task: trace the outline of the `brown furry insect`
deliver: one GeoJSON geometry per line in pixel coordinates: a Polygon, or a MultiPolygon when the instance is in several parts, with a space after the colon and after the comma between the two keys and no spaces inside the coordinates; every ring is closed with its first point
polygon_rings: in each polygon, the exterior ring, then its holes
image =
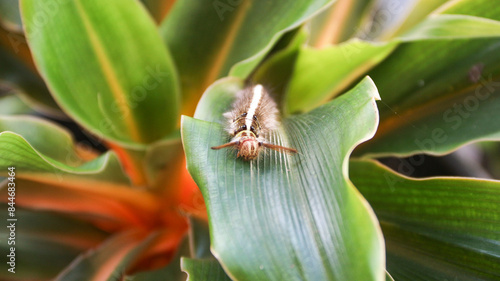
{"type": "Polygon", "coordinates": [[[297,153],[296,149],[284,147],[267,142],[263,136],[278,127],[278,112],[276,104],[269,95],[262,85],[257,85],[244,89],[233,105],[233,109],[229,112],[224,113],[224,117],[228,119],[228,126],[226,130],[232,137],[231,141],[223,145],[212,147],[212,149],[220,149],[230,147],[235,147],[238,151],[237,157],[241,157],[245,160],[252,160],[257,158],[262,147],[269,148],[278,151],[292,152],[297,153]]]}

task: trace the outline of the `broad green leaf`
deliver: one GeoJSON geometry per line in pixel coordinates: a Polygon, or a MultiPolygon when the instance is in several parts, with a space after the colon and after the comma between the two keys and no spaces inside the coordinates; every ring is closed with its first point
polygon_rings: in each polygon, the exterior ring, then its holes
{"type": "Polygon", "coordinates": [[[25,39],[22,35],[10,32],[0,28],[0,83],[8,87],[13,89],[22,96],[25,101],[33,108],[46,114],[60,118],[64,116],[50,94],[45,84],[41,78],[36,72],[27,47],[25,39]]]}
{"type": "Polygon", "coordinates": [[[19,0],[0,0],[0,24],[5,28],[12,31],[18,32],[22,32],[22,26],[20,14],[19,9],[19,0]]]}
{"type": "Polygon", "coordinates": [[[179,130],[176,130],[163,138],[145,147],[124,147],[110,144],[110,149],[114,151],[118,155],[130,178],[134,186],[148,186],[153,189],[160,186],[165,186],[165,180],[170,176],[175,175],[178,169],[174,171],[175,167],[179,166],[178,163],[181,159],[184,159],[179,130]]]}
{"type": "Polygon", "coordinates": [[[179,71],[183,93],[183,113],[191,115],[201,95],[216,79],[229,75],[243,78],[247,77],[281,36],[287,31],[292,30],[333,1],[329,0],[302,0],[294,1],[293,5],[285,1],[249,0],[227,1],[218,0],[210,1],[186,0],[188,1],[177,1],[162,25],[161,32],[167,45],[173,53],[175,62],[179,71]]]}
{"type": "Polygon", "coordinates": [[[397,280],[498,280],[500,276],[500,246],[499,242],[500,226],[500,181],[460,178],[445,178],[413,179],[397,174],[375,161],[350,161],[350,177],[354,184],[366,198],[374,209],[381,224],[387,247],[387,267],[392,276],[397,280]]]}
{"type": "Polygon", "coordinates": [[[113,0],[104,2],[96,0],[83,0],[61,2],[56,0],[22,0],[21,11],[29,44],[35,61],[56,100],[66,112],[70,116],[96,135],[128,147],[137,147],[160,139],[167,135],[177,127],[178,113],[178,89],[176,73],[169,54],[162,43],[154,23],[145,10],[136,0],[113,0]],[[40,15],[44,15],[45,23],[37,25],[40,15]]]}
{"type": "Polygon", "coordinates": [[[320,48],[346,41],[352,37],[359,31],[362,20],[373,5],[375,1],[371,0],[338,0],[327,9],[324,10],[313,18],[309,23],[311,32],[311,36],[308,44],[317,48],[320,48]]]}
{"type": "Polygon", "coordinates": [[[218,112],[205,115],[201,109],[195,116],[206,121],[184,117],[181,126],[183,140],[190,173],[202,191],[208,211],[212,245],[212,251],[229,275],[238,280],[385,280],[385,269],[383,243],[377,224],[369,207],[347,179],[347,159],[353,148],[373,135],[378,121],[374,99],[378,98],[377,89],[368,77],[348,93],[306,114],[294,116],[284,119],[280,129],[272,133],[268,138],[271,142],[295,148],[299,151],[295,156],[271,151],[262,152],[258,160],[249,163],[237,158],[234,151],[226,150],[213,151],[209,147],[227,142],[228,136],[221,124],[212,122],[222,120],[222,113],[228,109],[221,108],[218,104],[230,104],[237,92],[226,92],[233,89],[234,84],[224,87],[224,80],[218,85],[214,85],[204,96],[200,104],[201,108],[212,108],[218,112]]]}
{"type": "MultiPolygon", "coordinates": [[[[83,164],[84,160],[79,157],[72,137],[69,131],[55,123],[33,116],[20,115],[16,116],[0,116],[0,132],[11,132],[22,136],[35,149],[39,152],[55,160],[66,164],[70,166],[77,166],[83,164]]],[[[13,150],[11,154],[15,154],[15,150],[13,150]]],[[[14,157],[13,155],[8,157],[14,157]]]]}
{"type": "Polygon", "coordinates": [[[141,216],[146,217],[151,216],[157,212],[159,208],[158,204],[153,195],[141,190],[131,188],[128,178],[123,172],[121,165],[114,153],[108,152],[90,161],[86,161],[80,157],[68,132],[53,124],[33,117],[22,116],[14,117],[2,116],[0,120],[0,147],[0,174],[6,175],[9,167],[16,167],[16,181],[23,181],[18,190],[24,194],[18,198],[18,203],[24,206],[89,215],[94,215],[99,222],[100,216],[130,224],[141,222],[141,216]],[[111,201],[102,198],[114,198],[111,201]],[[98,202],[98,206],[93,205],[98,202]]]}
{"type": "Polygon", "coordinates": [[[182,257],[181,262],[181,267],[183,272],[187,273],[189,281],[204,280],[231,280],[224,271],[219,263],[215,258],[210,251],[210,235],[207,221],[202,220],[191,217],[189,220],[189,242],[191,250],[191,254],[190,257],[182,257]]]}
{"type": "Polygon", "coordinates": [[[351,40],[338,45],[321,49],[315,49],[304,47],[298,53],[286,94],[285,105],[285,109],[287,113],[291,113],[308,111],[326,102],[335,96],[341,93],[351,84],[389,55],[397,44],[396,43],[380,44],[372,43],[356,40],[351,40]]]}
{"type": "Polygon", "coordinates": [[[198,259],[209,258],[214,258],[210,251],[210,244],[209,227],[207,222],[198,218],[190,217],[189,220],[189,238],[191,252],[190,257],[198,259]]]}
{"type": "MultiPolygon", "coordinates": [[[[424,20],[410,31],[387,43],[372,43],[363,41],[353,40],[334,46],[321,49],[315,49],[304,47],[295,55],[296,60],[286,93],[285,108],[286,112],[291,113],[311,110],[319,105],[324,103],[333,97],[343,92],[346,88],[387,57],[401,41],[412,41],[436,39],[457,38],[492,37],[500,37],[500,22],[480,17],[461,15],[433,15],[424,20]],[[322,80],[317,77],[324,77],[322,80]]],[[[283,62],[279,61],[269,61],[278,65],[283,62]]],[[[431,66],[426,62],[425,65],[431,66]]]]}
{"type": "MultiPolygon", "coordinates": [[[[256,84],[261,84],[271,88],[273,93],[285,93],[293,71],[295,62],[301,48],[308,41],[309,33],[305,28],[301,28],[296,31],[287,43],[279,49],[274,52],[271,52],[263,62],[255,71],[251,76],[251,81],[256,84]]],[[[277,98],[278,105],[279,109],[283,107],[281,98],[277,98]]],[[[275,47],[276,48],[280,42],[284,42],[280,40],[275,47]]]]}
{"type": "Polygon", "coordinates": [[[431,39],[460,38],[493,37],[500,37],[500,22],[484,18],[465,15],[432,15],[407,32],[397,37],[398,40],[407,41],[426,40],[431,39]]]}
{"type": "Polygon", "coordinates": [[[205,221],[191,217],[190,220],[189,236],[191,253],[189,257],[182,257],[180,266],[183,272],[185,272],[188,276],[188,281],[205,280],[231,280],[223,270],[220,264],[210,252],[210,240],[209,227],[206,221],[205,221]]]}
{"type": "Polygon", "coordinates": [[[224,271],[219,263],[211,253],[210,250],[210,240],[209,227],[207,222],[196,218],[190,217],[189,239],[191,252],[190,257],[182,257],[180,267],[188,276],[188,281],[205,280],[231,280],[224,271]]]}
{"type": "Polygon", "coordinates": [[[154,234],[146,239],[145,235],[139,231],[128,231],[113,236],[109,239],[97,249],[93,250],[81,255],[70,264],[64,271],[59,274],[55,280],[73,281],[87,280],[91,281],[106,280],[111,281],[124,279],[127,269],[148,245],[154,239],[154,234]]]}
{"type": "Polygon", "coordinates": [[[4,96],[0,97],[0,115],[11,115],[28,114],[33,112],[31,108],[24,102],[21,100],[19,96],[14,94],[4,96]]]}
{"type": "Polygon", "coordinates": [[[176,161],[179,155],[182,151],[182,146],[179,131],[175,131],[172,135],[165,139],[154,143],[152,145],[148,146],[144,153],[143,163],[141,163],[146,170],[146,173],[151,182],[155,182],[159,180],[165,180],[160,178],[169,167],[169,165],[175,164],[176,161]]]}
{"type": "Polygon", "coordinates": [[[356,149],[356,155],[409,155],[422,152],[432,154],[445,154],[471,141],[499,139],[500,122],[492,122],[500,109],[500,54],[500,39],[476,39],[471,40],[432,41],[403,44],[382,63],[371,71],[370,75],[376,83],[383,98],[379,105],[381,120],[376,136],[369,142],[356,149]]]}
{"type": "Polygon", "coordinates": [[[302,48],[296,56],[296,60],[287,90],[285,105],[286,112],[292,113],[310,110],[325,102],[344,91],[347,87],[357,80],[387,57],[401,41],[411,41],[452,38],[496,37],[500,36],[500,22],[471,16],[457,15],[436,15],[426,19],[410,31],[388,43],[372,43],[363,41],[353,40],[334,46],[321,49],[302,48]]]}
{"type": "Polygon", "coordinates": [[[484,0],[452,0],[435,11],[435,13],[442,14],[447,14],[468,15],[486,18],[494,20],[500,21],[500,7],[494,1],[484,0]]]}
{"type": "Polygon", "coordinates": [[[11,117],[7,116],[0,116],[0,173],[5,174],[8,166],[15,166],[20,172],[19,177],[29,178],[35,175],[54,179],[60,182],[77,178],[81,180],[98,180],[110,183],[127,185],[129,182],[122,169],[114,153],[108,152],[91,161],[85,162],[79,156],[76,151],[70,134],[65,130],[49,122],[34,117],[24,116],[11,117]]]}
{"type": "Polygon", "coordinates": [[[207,93],[218,93],[216,94],[204,94],[200,100],[194,115],[195,118],[213,122],[224,122],[225,118],[222,117],[222,113],[229,110],[234,100],[235,93],[242,89],[244,87],[244,83],[241,79],[233,77],[227,77],[219,80],[207,89],[207,93]]]}
{"type": "Polygon", "coordinates": [[[439,7],[451,0],[427,0],[423,1],[413,0],[407,1],[375,1],[373,6],[367,11],[359,29],[357,30],[356,37],[362,39],[372,41],[389,41],[393,38],[407,31],[420,22],[439,7]]]}
{"type": "Polygon", "coordinates": [[[231,281],[232,279],[228,277],[217,260],[213,258],[201,259],[195,259],[183,257],[181,260],[181,267],[183,271],[187,273],[188,276],[187,281],[203,281],[208,280],[227,281],[231,281]]]}
{"type": "MultiPolygon", "coordinates": [[[[0,259],[2,265],[0,268],[0,278],[3,280],[10,280],[14,277],[18,280],[47,280],[56,276],[73,259],[81,252],[94,247],[106,237],[106,233],[97,229],[93,226],[67,217],[37,210],[36,212],[23,209],[16,206],[15,214],[18,219],[15,230],[16,235],[15,238],[15,245],[9,245],[7,242],[10,235],[10,230],[6,227],[2,227],[0,234],[0,250],[4,253],[0,259]],[[10,253],[10,247],[15,247],[16,264],[15,275],[7,270],[10,267],[7,263],[10,253]]],[[[6,204],[0,204],[0,208],[5,211],[0,213],[0,218],[8,225],[7,219],[9,218],[7,210],[9,206],[6,204]]],[[[1,197],[7,197],[6,192],[1,197]]]]}

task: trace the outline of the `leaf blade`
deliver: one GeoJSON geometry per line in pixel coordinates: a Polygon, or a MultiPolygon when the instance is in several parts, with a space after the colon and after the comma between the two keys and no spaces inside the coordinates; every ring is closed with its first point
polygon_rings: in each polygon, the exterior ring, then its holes
{"type": "Polygon", "coordinates": [[[395,43],[381,44],[375,44],[358,40],[350,40],[339,45],[320,49],[315,49],[303,47],[299,50],[292,75],[287,89],[285,103],[285,109],[287,113],[306,112],[326,102],[335,96],[340,94],[352,83],[357,80],[365,73],[380,62],[393,51],[397,44],[395,43]]]}
{"type": "Polygon", "coordinates": [[[54,117],[63,118],[64,116],[48,90],[44,82],[37,73],[34,65],[24,36],[12,32],[8,32],[0,27],[0,80],[2,84],[6,84],[7,87],[15,89],[25,100],[28,104],[39,111],[54,117]]]}
{"type": "Polygon", "coordinates": [[[496,50],[500,47],[498,39],[475,39],[470,40],[436,41],[417,42],[402,45],[384,62],[373,69],[370,73],[380,90],[383,99],[380,105],[381,122],[376,136],[369,142],[360,146],[355,153],[369,157],[387,155],[395,155],[404,156],[422,152],[437,155],[448,153],[467,143],[480,140],[497,140],[499,129],[496,122],[487,121],[497,112],[499,105],[497,97],[499,93],[498,80],[500,69],[497,62],[500,58],[496,50]],[[430,59],[436,64],[422,64],[430,59]]]}
{"type": "MultiPolygon", "coordinates": [[[[373,100],[379,96],[370,79],[366,79],[349,93],[307,115],[291,117],[283,121],[284,129],[270,138],[271,142],[294,147],[300,152],[296,155],[285,155],[271,151],[254,164],[236,160],[233,152],[209,150],[211,146],[226,141],[220,125],[183,116],[182,135],[188,161],[188,169],[202,191],[208,208],[213,254],[217,257],[228,274],[238,280],[282,279],[291,280],[341,280],[361,278],[382,281],[385,277],[382,242],[368,207],[344,177],[347,172],[347,166],[344,161],[352,148],[358,143],[369,138],[376,128],[377,118],[373,100]],[[360,129],[344,136],[349,140],[343,143],[332,135],[343,135],[354,111],[357,120],[366,120],[359,123],[360,129]],[[352,252],[353,243],[366,249],[362,252],[352,252]],[[337,227],[350,229],[348,239],[337,227]],[[332,109],[344,123],[333,121],[332,109]],[[362,224],[366,232],[361,233],[356,230],[362,224]],[[351,222],[344,219],[348,212],[351,216],[351,222]],[[334,170],[332,175],[326,166],[334,170]],[[350,254],[342,255],[343,250],[350,254]],[[245,242],[238,241],[240,236],[245,242]]],[[[227,92],[213,92],[214,97],[223,96],[231,98],[227,92]]],[[[224,100],[213,98],[220,103],[224,100]]]]}
{"type": "Polygon", "coordinates": [[[68,114],[95,134],[126,146],[138,146],[155,141],[167,135],[177,127],[178,111],[178,89],[176,72],[169,54],[163,45],[152,20],[142,6],[136,1],[108,1],[105,5],[97,1],[76,1],[61,3],[52,0],[42,1],[23,0],[21,10],[25,25],[27,38],[37,66],[59,104],[63,107],[68,114]],[[36,24],[36,17],[45,13],[51,15],[43,25],[36,24]],[[76,78],[85,77],[84,81],[76,78]]]}
{"type": "Polygon", "coordinates": [[[217,281],[231,281],[232,279],[227,276],[222,268],[216,259],[196,259],[184,257],[181,260],[181,267],[184,272],[189,275],[187,281],[219,280],[217,281]]]}
{"type": "Polygon", "coordinates": [[[161,31],[166,43],[175,55],[174,59],[178,68],[181,79],[183,92],[183,114],[190,115],[194,112],[196,104],[203,92],[217,79],[228,75],[243,78],[248,76],[283,33],[296,27],[332,1],[328,0],[304,0],[296,1],[293,6],[285,2],[255,1],[244,0],[227,2],[218,0],[201,2],[194,0],[176,2],[169,15],[162,24],[161,31]]]}
{"type": "Polygon", "coordinates": [[[373,207],[381,223],[387,245],[388,271],[398,280],[439,280],[456,278],[493,280],[498,278],[500,251],[498,245],[500,210],[498,203],[500,196],[500,181],[443,177],[420,179],[409,178],[396,173],[373,160],[351,160],[351,179],[373,207]]]}
{"type": "Polygon", "coordinates": [[[500,37],[500,22],[498,21],[473,16],[461,15],[444,14],[442,15],[432,15],[427,18],[410,30],[397,37],[398,40],[405,41],[411,41],[424,40],[454,38],[473,38],[496,37],[500,37]]]}
{"type": "MultiPolygon", "coordinates": [[[[108,152],[89,161],[81,158],[76,150],[70,134],[60,127],[41,119],[25,116],[0,116],[0,174],[7,175],[7,167],[15,167],[17,180],[21,183],[18,190],[24,194],[18,198],[19,203],[28,207],[30,204],[39,208],[83,214],[94,214],[99,221],[99,212],[103,213],[105,217],[115,218],[119,221],[137,222],[137,215],[149,216],[156,211],[159,206],[151,194],[131,188],[129,179],[124,173],[119,161],[113,152],[108,152]],[[101,203],[98,208],[88,203],[102,200],[111,196],[115,201],[101,203]],[[142,210],[142,214],[131,212],[138,209],[142,210]]],[[[6,196],[1,200],[7,200],[6,196]]]]}

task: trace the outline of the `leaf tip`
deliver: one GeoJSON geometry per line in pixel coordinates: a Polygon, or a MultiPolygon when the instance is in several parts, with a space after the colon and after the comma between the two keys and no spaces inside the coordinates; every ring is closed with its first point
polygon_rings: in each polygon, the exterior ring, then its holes
{"type": "Polygon", "coordinates": [[[379,92],[375,83],[370,76],[366,76],[362,79],[361,83],[365,83],[367,87],[374,89],[372,90],[374,91],[368,91],[370,92],[372,97],[376,100],[381,100],[381,98],[379,92]]]}

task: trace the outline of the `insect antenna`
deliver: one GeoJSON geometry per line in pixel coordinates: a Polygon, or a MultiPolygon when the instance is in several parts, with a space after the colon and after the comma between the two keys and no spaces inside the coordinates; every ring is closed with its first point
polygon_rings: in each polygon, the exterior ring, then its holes
{"type": "Polygon", "coordinates": [[[264,147],[278,151],[282,151],[289,152],[297,153],[297,150],[295,149],[281,146],[268,143],[262,143],[262,147],[263,145],[264,147]]]}
{"type": "Polygon", "coordinates": [[[233,146],[237,146],[238,144],[238,142],[231,142],[218,146],[212,147],[210,148],[216,150],[229,147],[233,146]]]}

